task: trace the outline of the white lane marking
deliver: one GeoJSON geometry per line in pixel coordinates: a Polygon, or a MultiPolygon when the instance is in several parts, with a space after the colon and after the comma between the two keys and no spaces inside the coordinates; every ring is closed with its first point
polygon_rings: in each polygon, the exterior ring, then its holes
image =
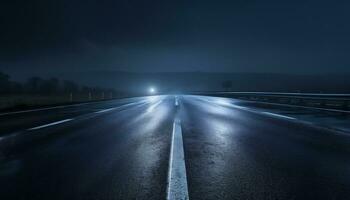
{"type": "MultiPolygon", "coordinates": [[[[315,110],[327,111],[332,112],[349,113],[350,113],[350,111],[340,110],[336,109],[324,108],[313,107],[307,106],[293,105],[289,104],[277,103],[263,102],[259,101],[245,100],[244,101],[254,102],[255,103],[271,105],[282,106],[294,108],[301,108],[315,110]]],[[[242,99],[241,101],[243,101],[242,99]]]]}
{"type": "Polygon", "coordinates": [[[169,162],[168,181],[167,196],[167,200],[189,200],[187,183],[186,170],[184,156],[183,141],[180,120],[175,119],[173,126],[170,158],[169,162]]]}
{"type": "Polygon", "coordinates": [[[143,101],[139,101],[141,102],[136,102],[130,103],[123,105],[111,108],[98,111],[94,112],[96,113],[99,114],[97,113],[102,113],[114,110],[114,109],[121,108],[127,106],[138,104],[145,102],[143,101]]]}
{"type": "MultiPolygon", "coordinates": [[[[236,105],[232,104],[228,104],[224,106],[228,106],[236,108],[243,110],[250,111],[250,112],[266,114],[272,116],[294,120],[296,120],[296,118],[291,117],[287,116],[274,113],[269,112],[259,111],[246,107],[236,105]]],[[[206,101],[210,103],[217,103],[219,105],[225,105],[220,103],[221,102],[216,102],[205,99],[199,98],[202,100],[206,101]]],[[[216,98],[215,96],[214,98],[216,98]]]]}
{"type": "MultiPolygon", "coordinates": [[[[235,99],[240,101],[251,102],[252,102],[260,104],[274,105],[278,106],[282,106],[294,108],[300,108],[316,110],[327,111],[332,112],[349,113],[350,113],[350,111],[340,110],[336,109],[324,108],[313,107],[307,106],[293,105],[289,104],[275,103],[265,102],[259,101],[247,100],[235,99]]],[[[222,97],[212,97],[200,95],[186,95],[188,96],[192,96],[199,99],[203,97],[210,98],[224,98],[222,97]]],[[[234,99],[236,98],[230,98],[226,97],[226,99],[234,99]]],[[[209,102],[210,101],[206,100],[207,101],[209,102]]]]}
{"type": "Polygon", "coordinates": [[[51,126],[52,126],[64,123],[70,121],[75,120],[73,119],[64,119],[66,120],[62,120],[55,122],[43,125],[32,128],[27,129],[30,130],[36,130],[44,128],[51,126]]]}
{"type": "MultiPolygon", "coordinates": [[[[100,103],[99,101],[92,101],[94,102],[89,102],[74,104],[68,105],[56,106],[44,108],[33,109],[29,110],[17,111],[12,112],[0,113],[0,116],[10,115],[15,114],[19,114],[32,112],[48,110],[63,108],[70,107],[76,107],[89,104],[100,103]]],[[[131,99],[136,99],[134,98],[128,98],[131,99]]],[[[140,97],[135,97],[138,98],[140,97]]],[[[109,101],[108,99],[107,101],[109,101]]]]}
{"type": "Polygon", "coordinates": [[[96,113],[102,113],[110,111],[115,109],[117,108],[108,108],[110,109],[106,109],[95,112],[96,113]]]}
{"type": "Polygon", "coordinates": [[[175,106],[178,106],[179,105],[178,101],[178,97],[176,95],[175,98],[175,106]]]}
{"type": "Polygon", "coordinates": [[[262,113],[273,116],[283,118],[295,120],[296,118],[291,117],[283,115],[273,113],[267,112],[262,112],[262,113]]]}

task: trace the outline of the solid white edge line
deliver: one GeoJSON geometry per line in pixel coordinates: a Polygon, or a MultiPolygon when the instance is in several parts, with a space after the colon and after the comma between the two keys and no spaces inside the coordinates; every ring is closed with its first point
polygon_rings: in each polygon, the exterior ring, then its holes
{"type": "Polygon", "coordinates": [[[179,200],[177,199],[185,200],[189,200],[188,191],[187,180],[185,163],[184,156],[183,142],[180,121],[176,119],[173,124],[172,138],[169,163],[168,180],[167,196],[167,200],[179,200]]]}
{"type": "Polygon", "coordinates": [[[64,123],[70,121],[75,120],[73,119],[64,119],[66,120],[62,120],[55,122],[39,126],[27,129],[28,130],[36,130],[44,128],[51,126],[52,126],[64,123]]]}

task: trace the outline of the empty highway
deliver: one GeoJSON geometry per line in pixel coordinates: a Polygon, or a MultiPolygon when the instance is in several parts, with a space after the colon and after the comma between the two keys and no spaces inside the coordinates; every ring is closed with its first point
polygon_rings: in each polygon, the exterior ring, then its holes
{"type": "Polygon", "coordinates": [[[350,138],[346,133],[342,133],[304,123],[291,117],[256,111],[236,105],[237,100],[200,96],[182,95],[178,96],[164,95],[107,101],[0,114],[0,199],[36,199],[213,199],[272,199],[350,199],[350,138]]]}

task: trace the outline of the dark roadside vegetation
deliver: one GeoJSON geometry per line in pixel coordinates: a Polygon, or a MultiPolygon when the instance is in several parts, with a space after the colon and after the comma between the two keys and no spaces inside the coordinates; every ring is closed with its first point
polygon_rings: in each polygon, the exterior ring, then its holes
{"type": "Polygon", "coordinates": [[[224,92],[276,92],[299,93],[332,94],[350,94],[349,79],[349,74],[317,75],[298,75],[250,73],[209,73],[203,72],[161,73],[136,73],[116,71],[87,71],[77,73],[65,74],[56,75],[61,78],[26,77],[19,79],[22,81],[13,81],[12,78],[19,78],[16,74],[12,73],[11,76],[0,72],[0,112],[23,110],[40,107],[60,105],[84,102],[104,100],[134,96],[142,96],[147,95],[148,88],[150,85],[157,87],[159,94],[193,93],[201,93],[205,95],[210,95],[214,92],[213,96],[220,96],[255,101],[296,105],[344,110],[349,110],[349,95],[345,97],[328,99],[328,97],[319,98],[319,97],[306,98],[292,97],[260,96],[248,94],[223,94],[219,95],[215,93],[219,91],[224,92]],[[79,83],[71,80],[75,80],[78,76],[79,83]],[[95,87],[96,83],[100,87],[95,87]]]}
{"type": "Polygon", "coordinates": [[[82,85],[70,80],[62,80],[55,78],[44,79],[39,77],[30,77],[24,82],[18,82],[11,80],[10,76],[4,73],[0,72],[0,112],[5,112],[31,109],[41,107],[61,105],[70,104],[93,101],[99,101],[125,97],[125,93],[109,88],[94,87],[82,85]]]}

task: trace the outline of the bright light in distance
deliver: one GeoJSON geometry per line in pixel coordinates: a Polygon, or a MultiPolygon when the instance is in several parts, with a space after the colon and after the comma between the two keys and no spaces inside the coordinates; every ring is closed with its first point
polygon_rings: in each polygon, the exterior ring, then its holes
{"type": "Polygon", "coordinates": [[[156,92],[156,88],[152,87],[149,88],[149,93],[151,94],[155,94],[156,92]]]}

